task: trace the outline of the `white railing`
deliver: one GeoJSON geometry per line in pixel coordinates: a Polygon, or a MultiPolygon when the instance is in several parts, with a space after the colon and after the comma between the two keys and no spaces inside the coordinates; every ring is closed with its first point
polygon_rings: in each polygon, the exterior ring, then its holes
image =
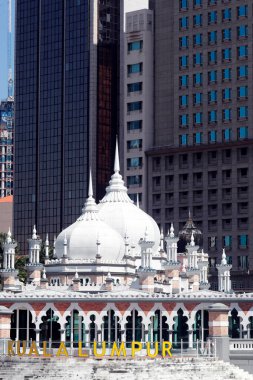
{"type": "Polygon", "coordinates": [[[236,339],[238,340],[230,340],[230,351],[252,351],[253,353],[253,339],[249,340],[240,340],[236,339]]]}

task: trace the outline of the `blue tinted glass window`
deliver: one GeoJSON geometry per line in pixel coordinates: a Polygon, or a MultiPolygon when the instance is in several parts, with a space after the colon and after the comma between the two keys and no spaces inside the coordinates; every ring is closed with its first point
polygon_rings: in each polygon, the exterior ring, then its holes
{"type": "Polygon", "coordinates": [[[141,175],[138,175],[134,176],[128,176],[127,179],[127,183],[128,187],[130,185],[141,185],[142,183],[142,177],[141,175]]]}
{"type": "Polygon", "coordinates": [[[180,48],[187,48],[188,46],[188,36],[184,36],[179,39],[180,48]]]}
{"type": "Polygon", "coordinates": [[[133,157],[135,158],[131,158],[127,159],[127,164],[128,168],[141,167],[142,165],[142,158],[138,157],[133,157]]]}
{"type": "Polygon", "coordinates": [[[210,64],[214,64],[217,63],[217,51],[210,51],[212,52],[208,52],[208,61],[210,64]]]}
{"type": "Polygon", "coordinates": [[[223,69],[222,72],[222,79],[227,81],[229,80],[230,82],[231,78],[231,69],[229,68],[225,68],[227,69],[223,69]]]}
{"type": "Polygon", "coordinates": [[[128,130],[141,130],[142,128],[142,120],[134,120],[136,121],[131,121],[127,123],[128,130]]]}
{"type": "Polygon", "coordinates": [[[180,62],[180,66],[181,68],[185,68],[188,67],[188,56],[182,56],[179,58],[180,62]]]}
{"type": "Polygon", "coordinates": [[[201,6],[202,4],[202,0],[194,0],[193,4],[195,5],[193,6],[201,6]]]}
{"type": "Polygon", "coordinates": [[[193,25],[196,26],[201,26],[202,24],[202,14],[196,14],[198,15],[194,15],[193,18],[193,25]]]}
{"type": "Polygon", "coordinates": [[[202,93],[195,93],[193,97],[194,105],[201,105],[202,103],[202,93]]]}
{"type": "Polygon", "coordinates": [[[180,0],[180,9],[183,10],[187,10],[188,8],[188,0],[180,0]]]}
{"type": "Polygon", "coordinates": [[[188,87],[188,75],[182,75],[181,77],[180,75],[180,79],[179,83],[180,81],[180,86],[183,87],[188,87]]]}
{"type": "Polygon", "coordinates": [[[232,236],[224,236],[224,247],[231,247],[232,245],[232,236]]]}
{"type": "Polygon", "coordinates": [[[230,21],[231,19],[231,8],[227,8],[223,10],[222,11],[222,20],[225,21],[230,21]]]}
{"type": "Polygon", "coordinates": [[[242,246],[246,247],[248,243],[248,236],[246,235],[239,235],[239,242],[240,246],[242,246]]]}
{"type": "Polygon", "coordinates": [[[237,54],[239,59],[246,58],[248,57],[248,46],[246,45],[244,46],[239,46],[237,49],[237,54]]]}
{"type": "Polygon", "coordinates": [[[210,131],[209,134],[209,142],[213,143],[216,142],[217,138],[217,132],[215,131],[210,131]]]}
{"type": "Polygon", "coordinates": [[[179,97],[180,105],[181,106],[187,106],[188,104],[188,95],[183,95],[179,97]]]}
{"type": "Polygon", "coordinates": [[[196,112],[198,113],[194,113],[194,124],[202,124],[203,115],[202,112],[196,112]]]}
{"type": "Polygon", "coordinates": [[[242,6],[238,6],[237,9],[237,17],[247,17],[248,13],[248,6],[246,5],[240,5],[242,6]]]}
{"type": "Polygon", "coordinates": [[[215,70],[211,70],[213,71],[209,71],[208,74],[208,79],[209,83],[213,83],[212,82],[216,83],[217,81],[217,71],[215,70]]]}
{"type": "Polygon", "coordinates": [[[238,38],[247,38],[248,36],[248,26],[246,25],[242,25],[238,27],[237,28],[237,34],[238,38]]]}
{"type": "Polygon", "coordinates": [[[231,29],[229,28],[225,29],[222,30],[222,35],[223,41],[230,41],[231,39],[231,29]]]}
{"type": "Polygon", "coordinates": [[[240,127],[238,130],[238,138],[240,139],[244,139],[248,138],[248,127],[240,127]]]}
{"type": "Polygon", "coordinates": [[[142,102],[140,101],[136,101],[138,102],[132,102],[127,104],[127,108],[128,112],[133,111],[142,110],[142,102]]]}
{"type": "Polygon", "coordinates": [[[128,43],[128,51],[141,50],[143,46],[143,41],[136,41],[128,43]]]}
{"type": "Polygon", "coordinates": [[[186,134],[184,134],[180,136],[180,145],[187,145],[188,141],[188,135],[186,134]]]}
{"type": "Polygon", "coordinates": [[[224,141],[230,141],[231,139],[231,129],[228,128],[224,130],[223,133],[223,137],[224,141]]]}
{"type": "Polygon", "coordinates": [[[246,86],[241,86],[239,87],[238,87],[237,91],[238,93],[238,97],[241,98],[246,98],[248,95],[248,87],[246,86]]]}
{"type": "Polygon", "coordinates": [[[182,116],[181,114],[179,118],[180,122],[180,126],[183,127],[187,127],[188,125],[188,114],[183,114],[182,116]]]}
{"type": "Polygon", "coordinates": [[[222,52],[222,56],[223,60],[231,60],[231,53],[232,55],[231,50],[231,48],[225,48],[227,49],[223,49],[222,52]]]}
{"type": "Polygon", "coordinates": [[[248,117],[248,107],[246,106],[241,106],[240,108],[239,106],[237,110],[238,114],[238,119],[244,118],[243,119],[248,117]]]}
{"type": "Polygon", "coordinates": [[[208,13],[208,22],[209,24],[214,23],[218,22],[217,21],[217,11],[212,11],[208,13]]]}
{"type": "Polygon", "coordinates": [[[246,65],[242,65],[244,66],[240,66],[237,68],[238,78],[239,79],[247,78],[248,74],[248,66],[246,65]]]}
{"type": "Polygon", "coordinates": [[[194,65],[202,65],[202,53],[197,53],[193,55],[193,61],[194,65]]]}
{"type": "Polygon", "coordinates": [[[231,88],[225,88],[222,93],[223,97],[223,100],[230,100],[231,98],[231,92],[232,94],[231,88]]]}
{"type": "Polygon", "coordinates": [[[195,34],[193,37],[194,45],[197,46],[201,46],[202,44],[202,34],[198,33],[199,34],[195,34]]]}
{"type": "Polygon", "coordinates": [[[128,84],[128,92],[137,92],[142,91],[142,82],[138,82],[134,83],[128,84]]]}
{"type": "Polygon", "coordinates": [[[223,112],[223,120],[224,122],[231,121],[231,109],[224,109],[223,112]]]}
{"type": "Polygon", "coordinates": [[[129,74],[134,73],[138,73],[142,72],[142,63],[138,63],[136,64],[128,65],[128,72],[129,74]]]}
{"type": "Polygon", "coordinates": [[[131,140],[127,141],[127,148],[130,149],[135,149],[142,148],[142,139],[133,139],[135,140],[131,140]]]}
{"type": "Polygon", "coordinates": [[[215,123],[217,120],[217,111],[215,110],[211,110],[213,111],[210,111],[208,115],[209,115],[209,122],[211,123],[215,123]]]}
{"type": "Polygon", "coordinates": [[[217,31],[212,31],[208,33],[208,40],[209,44],[216,44],[217,40],[217,31]]]}
{"type": "Polygon", "coordinates": [[[189,20],[187,16],[180,18],[180,28],[184,28],[187,29],[188,27],[189,21],[187,20],[189,20]]]}
{"type": "Polygon", "coordinates": [[[197,144],[201,144],[202,142],[202,132],[197,132],[194,137],[195,137],[195,143],[197,144]]]}
{"type": "Polygon", "coordinates": [[[213,91],[209,91],[208,96],[209,102],[215,102],[216,104],[217,100],[217,91],[215,90],[211,90],[213,91]]]}
{"type": "Polygon", "coordinates": [[[202,73],[196,73],[195,75],[194,73],[193,80],[195,86],[198,85],[202,85],[202,80],[203,76],[202,73]]]}

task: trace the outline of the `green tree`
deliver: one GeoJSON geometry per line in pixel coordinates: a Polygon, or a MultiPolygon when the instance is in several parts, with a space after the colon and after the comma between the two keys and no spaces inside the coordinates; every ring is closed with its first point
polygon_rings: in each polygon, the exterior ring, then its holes
{"type": "Polygon", "coordinates": [[[2,268],[3,262],[3,245],[7,237],[7,234],[2,232],[0,232],[0,265],[2,268]]]}
{"type": "Polygon", "coordinates": [[[26,256],[16,256],[15,267],[15,268],[18,272],[18,277],[21,282],[26,283],[27,281],[28,273],[26,268],[26,264],[28,261],[28,257],[26,256]]]}

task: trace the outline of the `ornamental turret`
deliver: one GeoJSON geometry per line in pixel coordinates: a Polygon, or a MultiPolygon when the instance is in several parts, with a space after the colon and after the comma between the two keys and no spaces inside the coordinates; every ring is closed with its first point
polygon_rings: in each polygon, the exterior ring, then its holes
{"type": "Polygon", "coordinates": [[[40,254],[42,241],[38,235],[37,236],[36,226],[34,225],[32,233],[32,238],[28,239],[29,249],[29,262],[26,266],[29,274],[28,282],[33,283],[39,285],[41,277],[41,273],[43,268],[42,264],[40,262],[40,254]]]}
{"type": "Polygon", "coordinates": [[[231,288],[230,271],[232,267],[233,266],[227,263],[227,259],[225,251],[225,249],[223,249],[222,256],[221,264],[217,264],[216,267],[218,271],[218,290],[222,292],[229,292],[232,290],[231,288]]]}
{"type": "Polygon", "coordinates": [[[141,248],[141,265],[137,271],[139,278],[140,289],[149,292],[153,292],[154,290],[154,277],[156,273],[156,271],[153,267],[152,260],[154,241],[149,240],[148,237],[148,232],[146,227],[144,238],[139,241],[139,244],[141,248]]]}
{"type": "Polygon", "coordinates": [[[15,249],[17,245],[15,241],[12,237],[10,229],[9,230],[7,234],[7,237],[3,245],[3,268],[0,272],[1,274],[3,290],[8,291],[14,291],[19,289],[21,285],[17,285],[17,276],[18,272],[15,269],[15,249]]]}

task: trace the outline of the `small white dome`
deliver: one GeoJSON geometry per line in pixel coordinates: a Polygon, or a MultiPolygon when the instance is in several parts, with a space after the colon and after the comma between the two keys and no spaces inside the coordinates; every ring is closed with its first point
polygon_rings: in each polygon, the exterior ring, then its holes
{"type": "Polygon", "coordinates": [[[124,241],[120,234],[99,218],[97,205],[92,195],[92,187],[91,180],[90,178],[89,197],[85,204],[82,215],[78,218],[76,222],[61,232],[58,236],[55,245],[55,253],[58,258],[62,258],[64,253],[64,243],[66,240],[67,246],[67,254],[70,259],[95,259],[97,252],[97,240],[100,244],[100,254],[104,260],[121,260],[124,254],[124,241]]]}
{"type": "Polygon", "coordinates": [[[133,204],[127,193],[127,189],[124,185],[124,182],[120,173],[118,153],[118,148],[116,143],[116,148],[114,169],[114,173],[111,178],[109,185],[106,189],[106,194],[98,206],[100,218],[114,229],[123,237],[127,235],[130,244],[136,245],[136,253],[139,254],[141,250],[139,244],[139,240],[144,237],[145,231],[147,231],[150,240],[155,242],[153,249],[154,253],[158,251],[160,242],[160,232],[157,224],[152,217],[151,217],[143,211],[133,204]]]}

